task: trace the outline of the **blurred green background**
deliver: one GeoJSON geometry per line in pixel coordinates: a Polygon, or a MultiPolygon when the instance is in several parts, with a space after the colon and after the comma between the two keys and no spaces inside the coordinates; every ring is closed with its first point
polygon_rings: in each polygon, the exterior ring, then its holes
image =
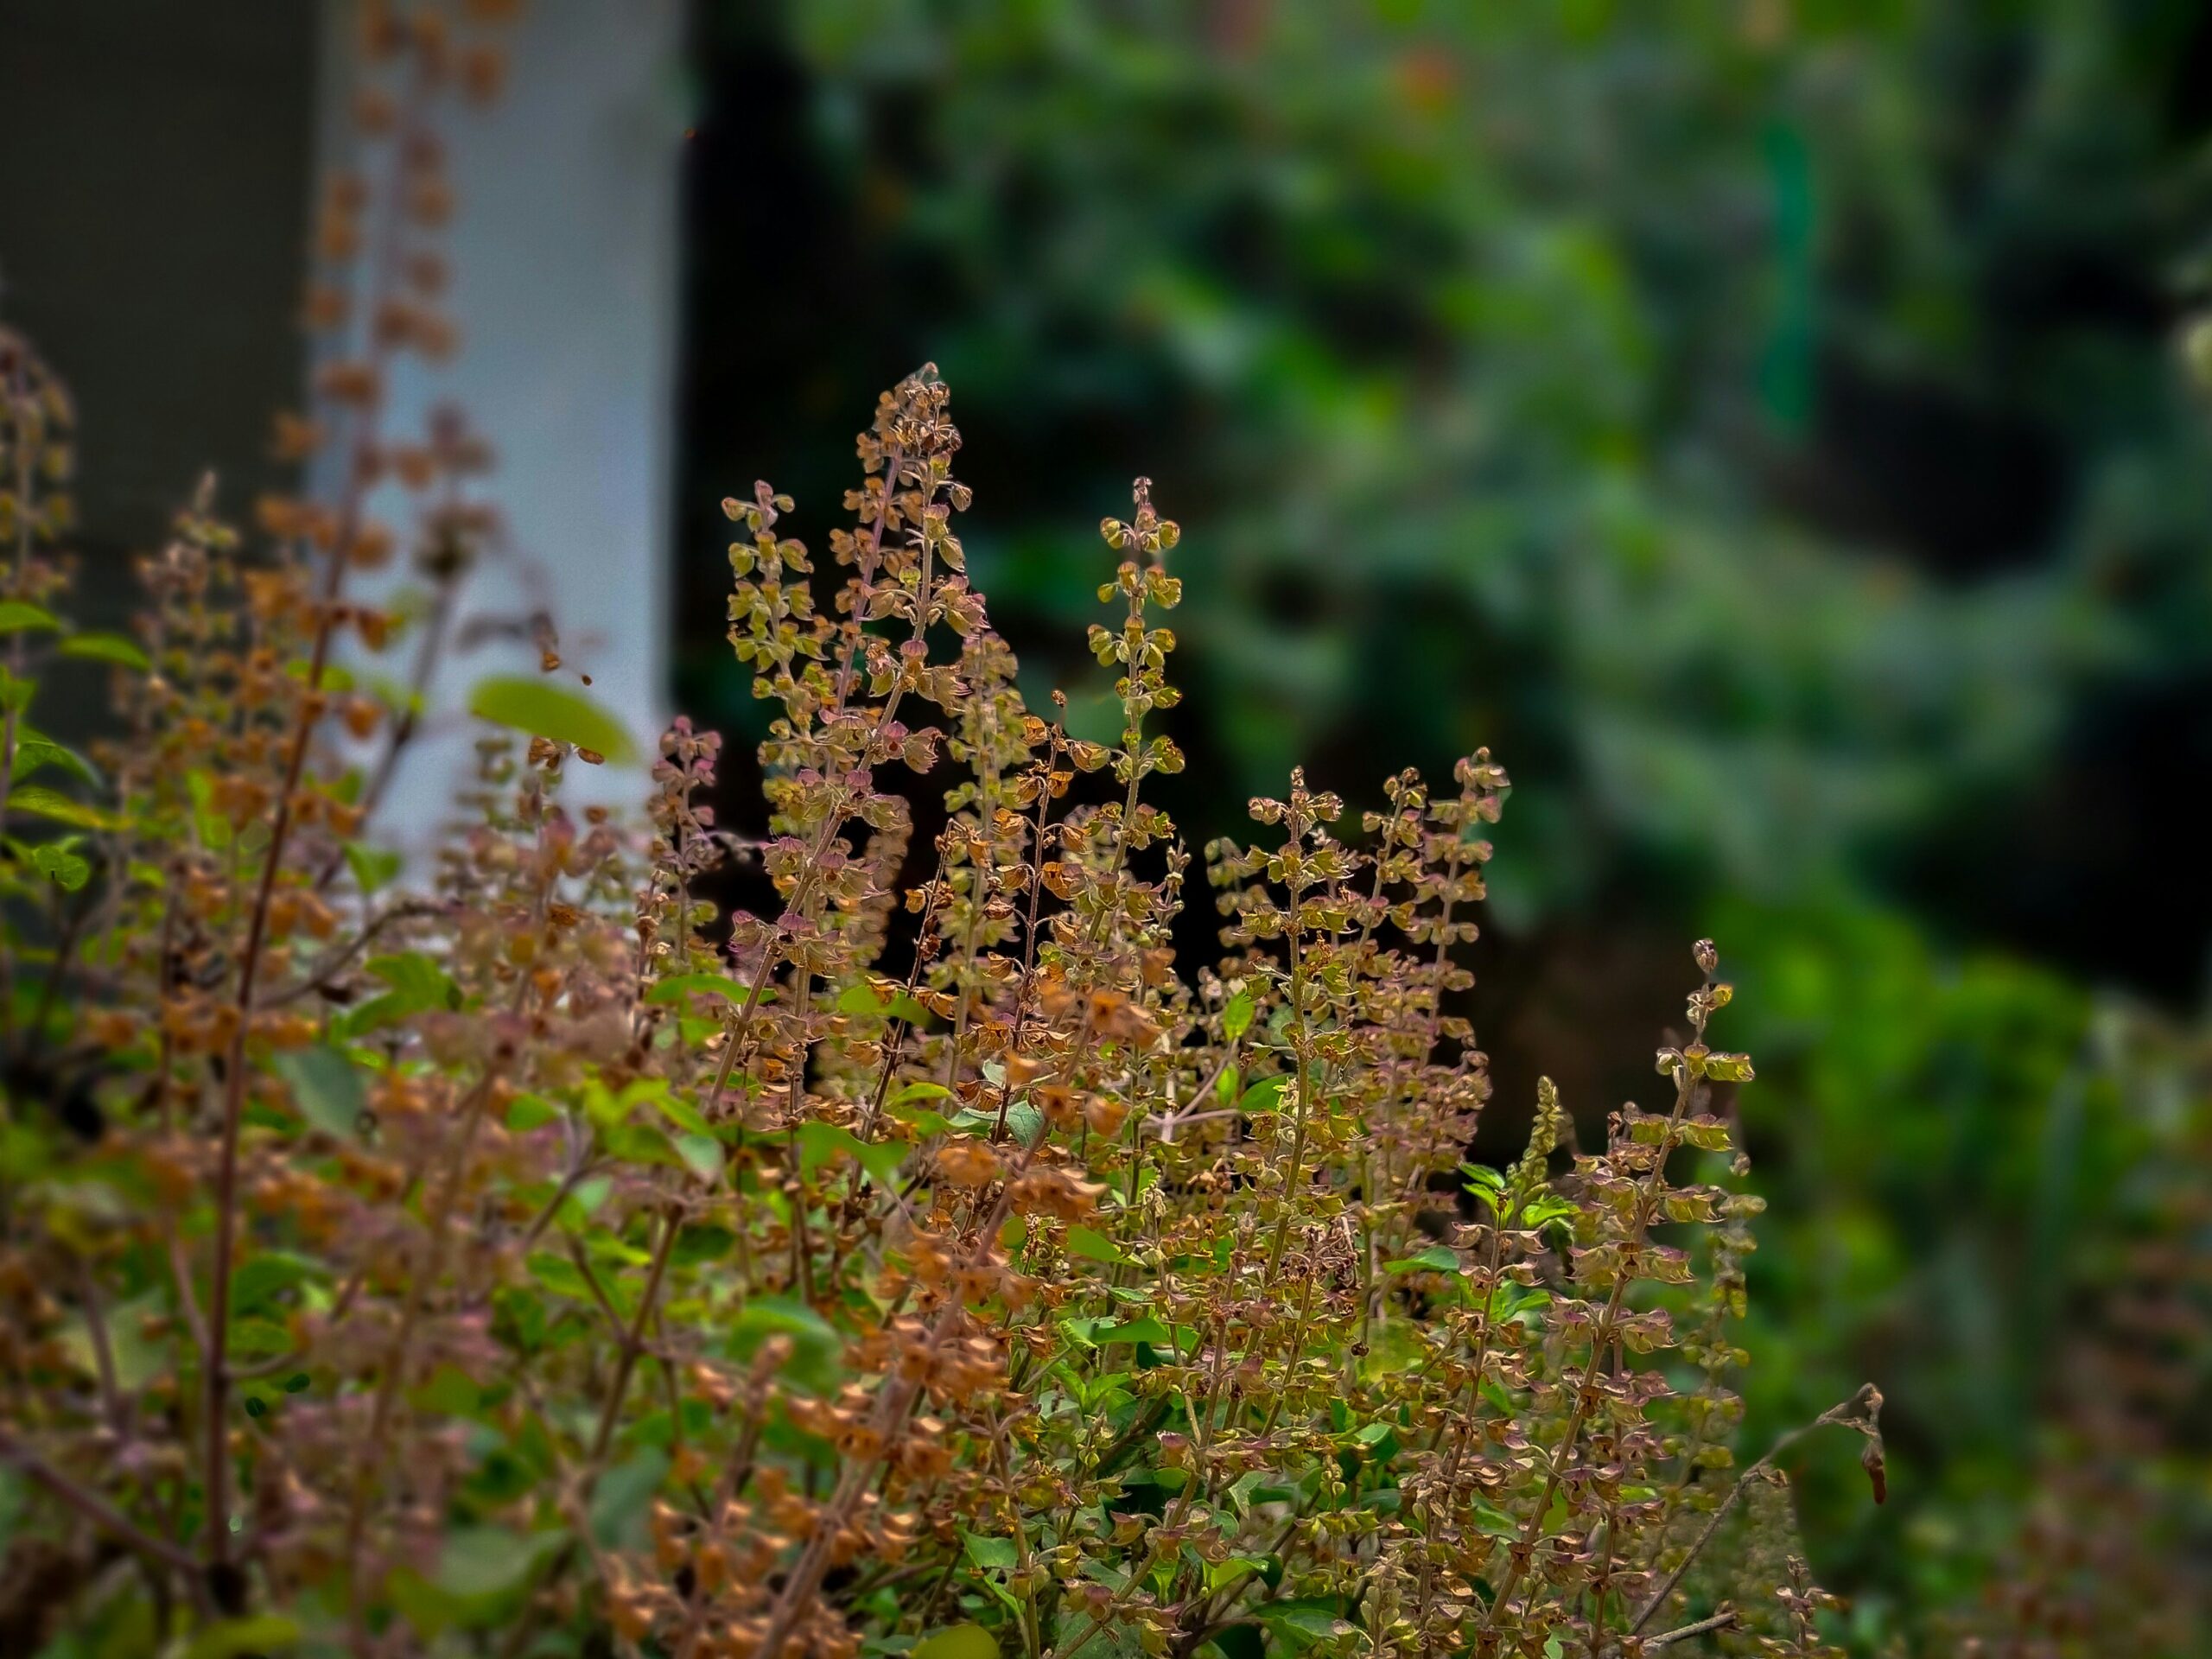
{"type": "Polygon", "coordinates": [[[965,436],[970,562],[1036,696],[1065,686],[1077,724],[1101,717],[1103,683],[1080,646],[1106,559],[1094,529],[1141,472],[1185,530],[1177,734],[1193,765],[1163,796],[1194,842],[1224,832],[1296,761],[1357,803],[1391,770],[1491,745],[1514,772],[1473,1008],[1500,1084],[1484,1138],[1516,1144],[1541,1070],[1558,1077],[1588,1133],[1641,1083],[1708,931],[1741,993],[1726,1033],[1761,1065],[1741,1104],[1769,1213],[1752,1289],[1751,1446],[1874,1378],[1889,1396],[1892,1503],[1872,1510],[1847,1448],[1812,1446],[1791,1463],[1815,1568],[1853,1599],[1853,1649],[1941,1651],[2028,1589],[2079,1608],[2069,1653],[2198,1652],[2212,1546],[2204,995],[2212,880],[2195,792],[2212,759],[2212,460],[2189,334],[2212,268],[2212,12],[2163,0],[1441,5],[701,2],[688,179],[677,654],[680,706],[741,733],[755,715],[721,638],[721,496],[764,475],[799,497],[801,532],[820,542],[853,475],[849,441],[880,388],[925,358],[943,366],[965,436]]]}

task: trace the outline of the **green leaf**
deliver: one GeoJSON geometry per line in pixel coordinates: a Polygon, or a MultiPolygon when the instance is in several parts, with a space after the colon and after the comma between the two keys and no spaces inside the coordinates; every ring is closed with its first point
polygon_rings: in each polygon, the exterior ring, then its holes
{"type": "Polygon", "coordinates": [[[1541,1193],[1526,1202],[1512,1219],[1521,1228],[1533,1230],[1552,1222],[1573,1217],[1580,1212],[1578,1205],[1573,1201],[1555,1194],[1541,1193]]]}
{"type": "Polygon", "coordinates": [[[1239,1040],[1250,1027],[1255,1010],[1255,1001],[1249,991],[1241,991],[1231,998],[1224,1011],[1223,1029],[1225,1036],[1231,1043],[1239,1040]]]}
{"type": "Polygon", "coordinates": [[[1463,1187],[1465,1192],[1483,1200],[1494,1210],[1499,1208],[1505,1185],[1505,1179],[1499,1170],[1464,1161],[1459,1166],[1459,1172],[1466,1179],[1463,1187]]]}
{"type": "Polygon", "coordinates": [[[54,842],[41,844],[29,849],[29,861],[34,870],[68,893],[83,889],[89,880],[91,868],[89,861],[73,849],[81,837],[72,836],[54,842]]]}
{"type": "Polygon", "coordinates": [[[213,809],[213,779],[204,770],[194,770],[188,773],[186,782],[194,804],[194,826],[199,839],[209,848],[219,849],[227,846],[231,838],[230,822],[213,809]]]}
{"type": "Polygon", "coordinates": [[[1253,1610],[1255,1616],[1292,1646],[1297,1649],[1338,1636],[1348,1628],[1341,1616],[1339,1601],[1334,1598],[1303,1598],[1261,1602],[1253,1610]]]}
{"type": "Polygon", "coordinates": [[[1103,1263],[1119,1264],[1128,1262],[1128,1257],[1111,1239],[1090,1228],[1077,1225],[1070,1229],[1065,1240],[1066,1248],[1071,1254],[1103,1263]]]}
{"type": "Polygon", "coordinates": [[[344,855],[359,891],[365,895],[371,895],[397,878],[404,864],[403,855],[396,851],[370,848],[350,842],[344,848],[344,855]]]}
{"type": "Polygon", "coordinates": [[[327,1278],[327,1271],[311,1258],[276,1249],[260,1252],[235,1269],[232,1280],[232,1306],[242,1313],[282,1311],[277,1299],[283,1293],[310,1281],[327,1278]]]}
{"type": "Polygon", "coordinates": [[[42,766],[58,766],[87,784],[96,785],[99,783],[99,774],[90,763],[74,751],[39,733],[18,729],[13,776],[18,782],[42,766]]]}
{"type": "Polygon", "coordinates": [[[571,1261],[549,1252],[537,1252],[531,1255],[525,1262],[525,1269],[538,1283],[555,1293],[579,1301],[594,1300],[588,1283],[571,1261]]]}
{"type": "Polygon", "coordinates": [[[963,1530],[962,1534],[963,1551],[969,1560],[978,1567],[988,1569],[1013,1569],[1019,1565],[1019,1552],[1015,1542],[1010,1538],[983,1537],[963,1530]]]}
{"type": "MultiPolygon", "coordinates": [[[[673,1004],[688,996],[712,996],[741,1007],[750,993],[750,988],[725,975],[702,972],[671,976],[655,982],[643,999],[649,1004],[673,1004]]],[[[761,1001],[766,1001],[773,993],[764,991],[761,1001]]]]}
{"type": "Polygon", "coordinates": [[[617,1122],[602,1131],[603,1145],[610,1156],[629,1163],[688,1169],[690,1166],[665,1132],[649,1125],[617,1122]]]}
{"type": "Polygon", "coordinates": [[[382,994],[358,1004],[332,1020],[332,1033],[342,1040],[351,1041],[386,1026],[401,1023],[410,1013],[404,999],[393,993],[382,994]]]}
{"type": "MultiPolygon", "coordinates": [[[[134,1391],[172,1369],[173,1360],[164,1344],[146,1335],[148,1323],[168,1311],[164,1294],[158,1287],[107,1309],[105,1322],[110,1359],[121,1388],[134,1391]]],[[[94,1374],[98,1361],[89,1327],[81,1316],[61,1327],[60,1340],[74,1363],[87,1375],[94,1374]]]]}
{"type": "Polygon", "coordinates": [[[539,1562],[559,1547],[566,1535],[557,1530],[524,1534],[500,1527],[460,1528],[448,1535],[439,1560],[435,1584],[448,1594],[467,1600],[501,1596],[522,1587],[539,1562]]]}
{"type": "Polygon", "coordinates": [[[803,1386],[824,1393],[837,1381],[839,1361],[845,1345],[837,1331],[812,1309],[791,1298],[756,1297],[747,1304],[733,1325],[728,1345],[730,1358],[749,1362],[763,1342],[774,1336],[790,1336],[795,1343],[788,1370],[803,1386]]]}
{"type": "Polygon", "coordinates": [[[1478,1530],[1488,1535],[1499,1538],[1517,1538],[1522,1530],[1522,1524],[1508,1513],[1478,1497],[1471,1500],[1478,1530]]]}
{"type": "Polygon", "coordinates": [[[677,1153],[692,1172],[705,1179],[713,1180],[721,1172],[723,1161],[722,1149],[719,1142],[710,1135],[694,1133],[687,1133],[673,1137],[673,1144],[677,1153]]]}
{"type": "Polygon", "coordinates": [[[863,982],[852,984],[840,994],[834,1006],[836,1012],[849,1014],[879,1015],[886,1012],[888,1005],[886,1000],[879,996],[870,986],[863,982]]]}
{"type": "Polygon", "coordinates": [[[866,1142],[843,1126],[812,1121],[799,1127],[798,1134],[802,1175],[810,1176],[822,1166],[841,1156],[851,1156],[877,1183],[887,1182],[902,1166],[908,1148],[901,1142],[866,1142]]]}
{"type": "Polygon", "coordinates": [[[469,697],[469,711],[480,718],[595,753],[617,765],[628,763],[636,756],[636,744],[617,718],[596,702],[577,691],[541,679],[521,676],[491,676],[477,683],[469,697]]]}
{"type": "Polygon", "coordinates": [[[19,601],[0,601],[0,633],[32,630],[59,631],[60,625],[56,618],[41,607],[19,601]]]}
{"type": "Polygon", "coordinates": [[[102,661],[142,672],[149,671],[152,664],[143,649],[136,643],[123,635],[110,632],[89,632],[76,634],[62,641],[57,649],[59,655],[76,658],[102,661]]]}
{"type": "Polygon", "coordinates": [[[926,1138],[956,1133],[956,1124],[938,1112],[928,1108],[907,1103],[893,1102],[886,1107],[888,1111],[903,1121],[914,1124],[926,1138]]]}
{"type": "Polygon", "coordinates": [[[994,1636],[982,1626],[969,1622],[942,1630],[924,1639],[912,1650],[909,1659],[999,1659],[1000,1650],[994,1636]]]}
{"type": "Polygon", "coordinates": [[[1024,1148],[1036,1146],[1046,1132],[1046,1121],[1041,1109],[1025,1101],[1011,1105],[1005,1113],[1008,1134],[1024,1148]]]}
{"type": "Polygon", "coordinates": [[[10,809],[28,812],[83,830],[97,830],[119,829],[124,822],[120,817],[73,799],[43,785],[30,785],[12,789],[6,800],[10,809]]]}
{"type": "Polygon", "coordinates": [[[880,995],[866,982],[857,982],[841,993],[835,1005],[837,1013],[899,1019],[911,1025],[918,1025],[931,1018],[929,1011],[902,990],[887,997],[880,995]]]}
{"type": "Polygon", "coordinates": [[[561,1108],[537,1094],[523,1093],[516,1096],[509,1104],[505,1124],[509,1130],[518,1133],[526,1132],[556,1120],[562,1116],[561,1108]]]}
{"type": "Polygon", "coordinates": [[[1247,1113],[1277,1110],[1281,1096],[1287,1079],[1281,1074],[1259,1080],[1245,1090],[1238,1103],[1238,1109],[1247,1113]]]}
{"type": "Polygon", "coordinates": [[[655,1096],[655,1104],[660,1111],[680,1128],[694,1135],[712,1136],[713,1128],[696,1105],[670,1092],[655,1096]]]}
{"type": "Polygon", "coordinates": [[[340,1139],[356,1136],[367,1103],[359,1071],[346,1055],[325,1045],[278,1054],[273,1063],[275,1071],[289,1083],[301,1116],[313,1127],[340,1139]]]}
{"type": "Polygon", "coordinates": [[[432,958],[418,950],[372,957],[365,964],[367,971],[390,987],[408,1013],[458,1009],[462,1000],[457,985],[432,958]]]}
{"type": "Polygon", "coordinates": [[[601,1476],[592,1493],[589,1518],[593,1535],[602,1548],[614,1548],[626,1542],[635,1544],[647,1504],[661,1484],[669,1467],[668,1455],[658,1448],[646,1447],[601,1476]]]}
{"type": "Polygon", "coordinates": [[[1457,1272],[1461,1265],[1458,1253],[1448,1247],[1438,1245],[1427,1248],[1409,1257],[1390,1262],[1385,1264],[1385,1272],[1394,1274],[1419,1271],[1439,1272],[1457,1272]]]}
{"type": "Polygon", "coordinates": [[[281,1615],[267,1614],[217,1623],[199,1631],[182,1652],[182,1659],[237,1659],[297,1644],[302,1632],[296,1620],[281,1615]]]}

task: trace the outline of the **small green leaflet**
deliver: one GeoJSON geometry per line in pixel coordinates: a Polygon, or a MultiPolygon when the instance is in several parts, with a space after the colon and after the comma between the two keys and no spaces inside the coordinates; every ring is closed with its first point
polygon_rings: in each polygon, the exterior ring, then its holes
{"type": "Polygon", "coordinates": [[[459,1008],[462,1000],[457,986],[430,958],[416,951],[373,957],[366,964],[368,970],[391,989],[354,1007],[335,1024],[345,1037],[354,1039],[418,1013],[459,1008]]]}
{"type": "Polygon", "coordinates": [[[1484,1201],[1494,1210],[1498,1209],[1505,1184],[1504,1176],[1497,1169],[1463,1161],[1459,1166],[1459,1173],[1466,1179],[1463,1190],[1484,1201]]]}
{"type": "Polygon", "coordinates": [[[1224,1036],[1231,1042],[1238,1041],[1250,1027],[1255,1014],[1255,1004],[1253,995],[1248,991],[1239,991],[1229,1002],[1224,1010],[1223,1028],[1224,1036]]]}
{"type": "Polygon", "coordinates": [[[479,681],[470,694],[468,710],[480,718],[594,753],[614,764],[626,765],[637,755],[636,745],[620,721],[594,700],[569,688],[525,676],[493,676],[479,681]]]}
{"type": "Polygon", "coordinates": [[[60,626],[57,619],[41,607],[19,601],[0,601],[0,633],[32,630],[58,631],[60,626]]]}
{"type": "Polygon", "coordinates": [[[141,672],[149,671],[152,663],[141,647],[123,635],[106,632],[83,632],[67,639],[56,648],[60,656],[105,662],[141,672]]]}
{"type": "Polygon", "coordinates": [[[10,809],[28,812],[83,830],[98,830],[120,828],[124,821],[120,817],[74,800],[45,786],[34,785],[12,789],[6,802],[10,809]]]}
{"type": "Polygon", "coordinates": [[[397,877],[404,862],[402,855],[395,851],[375,849],[348,842],[344,849],[346,860],[363,895],[372,894],[397,877]]]}
{"type": "Polygon", "coordinates": [[[222,848],[228,845],[231,836],[231,824],[213,806],[213,779],[203,770],[194,770],[188,774],[186,782],[194,804],[194,823],[199,839],[209,848],[222,848]]]}
{"type": "Polygon", "coordinates": [[[1519,1226],[1529,1229],[1537,1228],[1554,1221],[1571,1218],[1579,1213],[1578,1206],[1571,1200],[1552,1193],[1541,1193],[1528,1201],[1513,1218],[1519,1226]]]}
{"type": "Polygon", "coordinates": [[[90,862],[74,850],[82,837],[73,834],[51,842],[31,846],[9,836],[4,845],[11,855],[66,891],[74,892],[82,888],[89,880],[90,862]]]}

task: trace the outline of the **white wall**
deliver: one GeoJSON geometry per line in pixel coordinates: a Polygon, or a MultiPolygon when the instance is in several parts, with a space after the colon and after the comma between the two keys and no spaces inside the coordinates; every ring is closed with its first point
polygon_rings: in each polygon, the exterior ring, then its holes
{"type": "MultiPolygon", "coordinates": [[[[418,433],[427,407],[455,399],[499,456],[487,491],[505,515],[516,564],[486,569],[470,594],[469,612],[523,613],[543,606],[555,616],[567,665],[592,674],[593,695],[622,717],[646,756],[664,719],[673,358],[678,276],[677,164],[685,116],[680,0],[532,0],[516,30],[506,94],[489,111],[458,111],[447,125],[459,210],[448,238],[461,353],[442,369],[409,361],[395,382],[388,431],[418,433]]],[[[534,669],[534,653],[515,645],[448,661],[429,699],[436,715],[404,766],[378,827],[401,845],[420,846],[470,761],[473,724],[457,712],[482,673],[534,669]]],[[[336,0],[327,9],[324,151],[343,154],[343,54],[351,48],[350,7],[336,0]]],[[[640,772],[573,767],[573,798],[637,802],[645,790],[640,772]]],[[[408,509],[396,499],[377,504],[397,518],[408,509]]]]}

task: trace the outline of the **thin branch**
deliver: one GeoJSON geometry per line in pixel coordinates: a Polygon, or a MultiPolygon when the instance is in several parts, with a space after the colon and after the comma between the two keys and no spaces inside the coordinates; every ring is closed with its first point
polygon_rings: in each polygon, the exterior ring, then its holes
{"type": "Polygon", "coordinates": [[[1735,1627],[1738,1621],[1738,1615],[1732,1605],[1724,1604],[1714,1614],[1706,1618],[1645,1639],[1643,1645],[1646,1651],[1724,1629],[1735,1627]]]}
{"type": "Polygon", "coordinates": [[[450,907],[442,903],[423,901],[397,904],[373,918],[348,943],[327,952],[312,965],[300,982],[262,998],[256,1005],[257,1011],[281,1006],[321,990],[387,926],[404,919],[450,914],[450,907]]]}
{"type": "Polygon", "coordinates": [[[184,1547],[147,1532],[132,1522],[105,1498],[60,1471],[28,1447],[8,1438],[0,1438],[0,1460],[11,1464],[95,1525],[145,1558],[188,1573],[196,1573],[201,1563],[184,1547]]]}

